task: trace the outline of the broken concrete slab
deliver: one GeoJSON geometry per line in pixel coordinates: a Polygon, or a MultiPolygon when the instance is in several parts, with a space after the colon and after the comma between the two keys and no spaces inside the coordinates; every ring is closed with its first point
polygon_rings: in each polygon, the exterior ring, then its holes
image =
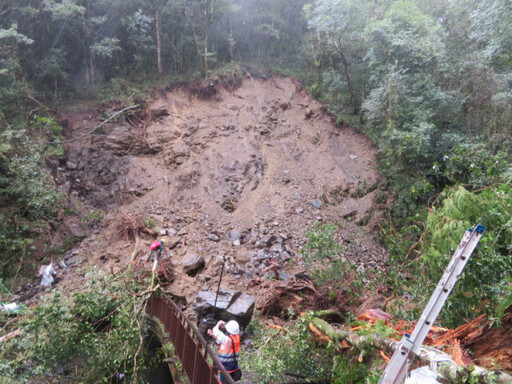
{"type": "Polygon", "coordinates": [[[243,327],[248,325],[253,315],[255,303],[255,298],[243,292],[224,289],[220,289],[219,293],[212,291],[202,291],[197,293],[196,300],[192,307],[198,314],[198,318],[204,318],[213,314],[218,318],[228,321],[234,318],[243,327]]]}
{"type": "Polygon", "coordinates": [[[227,310],[242,293],[230,290],[220,289],[218,294],[212,291],[199,292],[196,297],[196,302],[193,309],[200,313],[205,310],[207,311],[210,307],[214,307],[223,310],[227,310]]]}

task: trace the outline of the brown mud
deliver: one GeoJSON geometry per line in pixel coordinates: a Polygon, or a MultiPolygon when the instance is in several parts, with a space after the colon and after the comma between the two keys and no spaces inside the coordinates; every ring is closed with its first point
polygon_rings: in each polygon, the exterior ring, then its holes
{"type": "MultiPolygon", "coordinates": [[[[387,252],[373,239],[390,196],[379,187],[380,176],[376,168],[376,149],[368,138],[347,126],[337,127],[322,105],[310,97],[299,83],[289,78],[275,77],[268,80],[248,78],[226,88],[217,86],[209,99],[198,90],[181,87],[157,92],[141,109],[104,125],[96,132],[66,145],[66,157],[60,161],[57,182],[74,198],[90,209],[105,212],[103,219],[67,257],[115,273],[126,269],[131,263],[150,271],[150,261],[146,261],[150,243],[158,237],[166,239],[167,254],[161,262],[172,272],[173,280],[167,289],[193,302],[197,291],[216,289],[221,265],[225,261],[226,273],[221,286],[244,291],[258,298],[264,296],[260,286],[250,283],[257,279],[271,279],[275,274],[269,265],[278,267],[280,278],[285,279],[306,269],[299,252],[306,240],[305,231],[319,222],[340,224],[335,238],[345,247],[345,256],[361,269],[375,269],[387,262],[387,252]],[[190,275],[183,272],[183,263],[192,255],[204,259],[204,266],[190,275]],[[133,260],[137,237],[118,224],[130,222],[139,230],[147,224],[153,231],[140,232],[137,257],[133,260]]],[[[69,137],[79,137],[120,108],[112,104],[99,117],[87,110],[66,115],[69,137]]],[[[64,274],[63,284],[78,277],[64,274]]]]}

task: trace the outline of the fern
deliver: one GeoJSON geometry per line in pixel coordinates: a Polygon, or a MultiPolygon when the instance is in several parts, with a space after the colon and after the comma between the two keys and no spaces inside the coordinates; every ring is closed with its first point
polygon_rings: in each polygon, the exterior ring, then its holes
{"type": "Polygon", "coordinates": [[[410,264],[411,272],[415,277],[410,291],[417,300],[420,308],[424,306],[436,286],[466,230],[478,224],[484,225],[487,229],[477,248],[470,259],[458,284],[450,296],[441,314],[441,318],[447,326],[456,326],[482,313],[498,316],[510,300],[510,289],[506,290],[506,280],[512,273],[512,188],[509,183],[487,188],[480,193],[471,192],[462,187],[451,188],[443,193],[429,212],[425,222],[425,229],[420,258],[414,263],[410,264]],[[498,308],[498,301],[502,303],[498,308]]]}

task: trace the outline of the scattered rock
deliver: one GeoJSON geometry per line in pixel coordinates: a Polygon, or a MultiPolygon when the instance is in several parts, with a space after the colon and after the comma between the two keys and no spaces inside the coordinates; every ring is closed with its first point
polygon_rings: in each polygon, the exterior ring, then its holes
{"type": "Polygon", "coordinates": [[[220,241],[220,239],[216,234],[212,233],[211,233],[209,234],[208,234],[207,238],[212,241],[216,242],[220,241]]]}
{"type": "Polygon", "coordinates": [[[273,247],[270,248],[270,252],[274,253],[278,253],[282,251],[283,249],[282,244],[278,243],[275,244],[271,246],[273,247]]]}
{"type": "Polygon", "coordinates": [[[233,241],[237,240],[242,238],[242,233],[240,231],[236,230],[231,230],[229,235],[229,239],[233,241]]]}
{"type": "Polygon", "coordinates": [[[314,199],[311,203],[315,208],[320,209],[322,208],[322,202],[318,200],[314,199]]]}
{"type": "Polygon", "coordinates": [[[182,262],[183,271],[187,274],[191,276],[195,276],[199,270],[205,267],[205,260],[203,256],[189,251],[185,256],[182,262]]]}
{"type": "Polygon", "coordinates": [[[260,240],[259,243],[261,247],[269,247],[275,242],[276,238],[274,235],[265,235],[267,236],[263,236],[260,240]]]}
{"type": "Polygon", "coordinates": [[[279,257],[283,263],[284,262],[291,260],[292,257],[291,256],[287,251],[282,251],[281,253],[280,251],[279,257]]]}
{"type": "Polygon", "coordinates": [[[181,242],[181,238],[177,236],[169,236],[165,238],[165,247],[171,250],[177,247],[181,242]]]}
{"type": "Polygon", "coordinates": [[[255,260],[255,261],[260,262],[271,258],[272,257],[268,254],[262,249],[260,249],[257,254],[255,260]]]}

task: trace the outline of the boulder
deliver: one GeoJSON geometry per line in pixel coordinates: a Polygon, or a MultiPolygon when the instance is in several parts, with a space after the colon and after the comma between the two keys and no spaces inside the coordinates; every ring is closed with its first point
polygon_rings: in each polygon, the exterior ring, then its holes
{"type": "Polygon", "coordinates": [[[244,326],[248,325],[252,317],[253,312],[255,303],[255,298],[247,294],[243,293],[227,308],[227,314],[238,319],[240,324],[244,326]]]}
{"type": "Polygon", "coordinates": [[[218,237],[215,233],[211,233],[209,234],[208,234],[207,238],[212,241],[217,242],[220,240],[219,235],[218,237]]]}
{"type": "Polygon", "coordinates": [[[235,230],[231,230],[229,235],[229,239],[234,241],[242,238],[242,234],[241,231],[235,230]]]}
{"type": "Polygon", "coordinates": [[[204,316],[211,308],[215,308],[221,310],[227,310],[231,304],[233,304],[236,300],[242,293],[234,291],[225,289],[220,289],[218,294],[213,291],[202,291],[197,294],[196,298],[196,302],[193,306],[193,309],[200,315],[204,316]]]}
{"type": "Polygon", "coordinates": [[[205,260],[203,256],[192,252],[187,252],[182,262],[183,271],[187,274],[193,277],[200,270],[205,267],[205,260]]]}
{"type": "Polygon", "coordinates": [[[273,235],[265,235],[260,239],[259,243],[261,247],[269,247],[276,241],[276,237],[273,235]]]}
{"type": "Polygon", "coordinates": [[[263,261],[271,258],[271,255],[266,253],[263,249],[260,249],[257,254],[255,258],[255,261],[259,262],[263,262],[263,261]]]}
{"type": "Polygon", "coordinates": [[[246,327],[249,323],[253,315],[255,303],[255,298],[247,294],[236,291],[224,289],[220,289],[218,294],[213,291],[202,291],[197,293],[196,301],[192,306],[193,310],[197,312],[199,318],[209,318],[213,314],[215,319],[227,321],[235,319],[242,327],[246,327]]]}
{"type": "Polygon", "coordinates": [[[235,257],[236,262],[242,264],[240,265],[244,265],[248,263],[254,258],[255,254],[255,252],[246,250],[244,249],[240,249],[237,253],[235,257]]]}

